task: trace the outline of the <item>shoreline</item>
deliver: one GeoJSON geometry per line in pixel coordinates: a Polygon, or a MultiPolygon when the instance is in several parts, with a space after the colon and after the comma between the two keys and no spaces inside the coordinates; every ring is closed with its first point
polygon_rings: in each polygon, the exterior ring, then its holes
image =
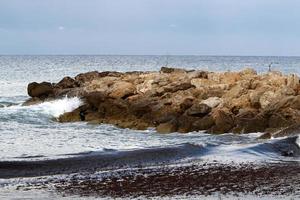
{"type": "Polygon", "coordinates": [[[159,133],[179,132],[184,133],[194,131],[204,131],[215,134],[228,133],[236,133],[265,132],[264,138],[279,135],[287,135],[300,129],[300,89],[299,78],[296,74],[284,75],[279,72],[269,72],[265,74],[258,74],[254,69],[245,69],[239,72],[213,72],[162,67],[160,71],[154,72],[142,72],[138,71],[128,72],[100,72],[94,71],[80,74],[73,78],[65,76],[59,83],[29,83],[28,88],[28,93],[31,98],[23,105],[29,105],[66,96],[77,96],[83,99],[84,104],[73,111],[62,115],[58,118],[58,122],[66,122],[85,121],[95,124],[105,123],[115,125],[119,127],[143,130],[154,126],[159,133]]]}
{"type": "Polygon", "coordinates": [[[137,168],[129,170],[127,169],[120,169],[116,171],[108,172],[103,172],[95,176],[84,174],[78,175],[74,174],[68,180],[55,180],[45,183],[41,182],[27,186],[22,186],[18,189],[32,190],[30,189],[49,189],[55,192],[59,195],[72,197],[73,196],[103,198],[140,198],[169,197],[183,195],[187,197],[196,195],[206,197],[218,194],[226,196],[231,195],[237,197],[247,195],[253,195],[259,197],[276,197],[283,196],[300,197],[300,183],[299,164],[291,162],[289,163],[278,163],[257,165],[252,163],[229,164],[225,164],[217,163],[208,163],[194,164],[186,166],[164,166],[157,168],[137,168]]]}

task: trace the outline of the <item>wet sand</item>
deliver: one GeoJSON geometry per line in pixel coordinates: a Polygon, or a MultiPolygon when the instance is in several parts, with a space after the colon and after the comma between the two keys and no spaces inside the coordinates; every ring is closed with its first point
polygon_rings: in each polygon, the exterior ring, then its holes
{"type": "Polygon", "coordinates": [[[272,195],[273,197],[279,196],[300,197],[300,164],[296,162],[267,164],[262,165],[252,164],[229,164],[207,163],[188,166],[178,166],[148,169],[138,169],[127,171],[121,170],[110,176],[105,176],[101,178],[90,177],[80,178],[74,178],[69,181],[58,182],[54,184],[55,190],[62,195],[73,195],[114,198],[137,197],[143,197],[147,198],[154,197],[165,197],[179,195],[203,195],[205,196],[217,194],[242,196],[248,194],[259,196],[272,195]]]}

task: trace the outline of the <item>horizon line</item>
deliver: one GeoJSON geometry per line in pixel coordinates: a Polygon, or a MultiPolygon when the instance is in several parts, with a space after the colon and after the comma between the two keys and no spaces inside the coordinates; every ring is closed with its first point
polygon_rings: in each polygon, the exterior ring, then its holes
{"type": "Polygon", "coordinates": [[[211,54],[0,54],[0,56],[198,56],[217,57],[300,57],[300,55],[237,55],[231,54],[233,55],[211,54]]]}

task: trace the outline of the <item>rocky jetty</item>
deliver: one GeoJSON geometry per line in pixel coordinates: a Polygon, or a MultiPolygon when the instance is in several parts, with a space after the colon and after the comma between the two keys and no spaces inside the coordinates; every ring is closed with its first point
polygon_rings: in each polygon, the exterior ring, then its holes
{"type": "Polygon", "coordinates": [[[213,72],[162,67],[160,71],[150,72],[99,72],[95,71],[77,75],[75,78],[65,77],[58,83],[29,83],[28,88],[28,93],[32,98],[25,103],[25,105],[66,96],[77,96],[83,99],[84,104],[73,111],[62,115],[57,120],[62,122],[87,121],[91,123],[109,123],[123,128],[140,129],[146,129],[150,127],[156,127],[157,131],[161,133],[199,131],[204,130],[210,133],[225,133],[274,132],[284,130],[288,127],[297,127],[300,122],[300,89],[299,78],[296,74],[284,75],[279,72],[270,72],[263,74],[258,74],[254,69],[246,69],[239,72],[213,72]]]}

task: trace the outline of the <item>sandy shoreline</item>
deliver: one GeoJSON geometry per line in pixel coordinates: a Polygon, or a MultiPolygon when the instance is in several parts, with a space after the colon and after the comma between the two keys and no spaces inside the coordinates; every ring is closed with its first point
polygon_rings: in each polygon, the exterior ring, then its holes
{"type": "Polygon", "coordinates": [[[208,163],[179,167],[167,167],[152,169],[136,169],[127,174],[119,170],[114,176],[110,176],[100,179],[94,178],[74,179],[67,181],[58,182],[54,184],[55,190],[59,193],[65,196],[72,195],[100,197],[121,198],[130,197],[130,198],[142,196],[146,198],[157,197],[165,197],[177,195],[202,195],[207,196],[216,194],[229,195],[244,195],[248,194],[260,196],[270,195],[275,197],[278,196],[287,196],[300,197],[300,167],[299,163],[278,163],[261,165],[249,164],[235,164],[231,165],[227,164],[212,163],[208,163]]]}

